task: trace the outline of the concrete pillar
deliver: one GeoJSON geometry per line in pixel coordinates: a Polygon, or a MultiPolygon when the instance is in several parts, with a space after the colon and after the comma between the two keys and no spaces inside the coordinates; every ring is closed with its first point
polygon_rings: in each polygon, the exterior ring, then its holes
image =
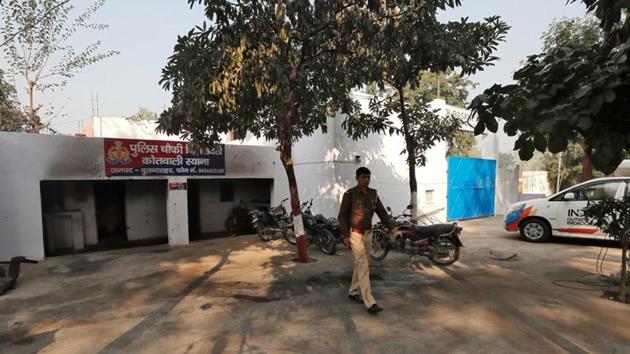
{"type": "Polygon", "coordinates": [[[183,177],[169,177],[168,181],[167,208],[167,221],[169,245],[184,245],[189,243],[188,216],[187,183],[187,179],[183,177]]]}

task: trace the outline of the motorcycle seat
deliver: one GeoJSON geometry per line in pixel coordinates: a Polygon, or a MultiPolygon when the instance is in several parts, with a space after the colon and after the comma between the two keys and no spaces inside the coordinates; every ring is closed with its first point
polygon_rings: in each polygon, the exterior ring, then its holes
{"type": "Polygon", "coordinates": [[[413,226],[416,236],[423,237],[434,237],[443,234],[449,233],[453,231],[455,227],[453,224],[437,224],[435,225],[424,226],[420,225],[415,225],[413,226]]]}
{"type": "Polygon", "coordinates": [[[329,221],[321,214],[317,214],[316,216],[315,214],[315,219],[318,223],[322,223],[323,224],[327,223],[329,221]]]}

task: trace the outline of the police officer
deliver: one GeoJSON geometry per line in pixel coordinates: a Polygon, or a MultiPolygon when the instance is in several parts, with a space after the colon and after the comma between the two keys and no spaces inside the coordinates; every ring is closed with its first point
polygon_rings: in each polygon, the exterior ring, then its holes
{"type": "Polygon", "coordinates": [[[375,314],[383,310],[377,304],[371,292],[371,286],[369,276],[368,258],[372,248],[372,219],[375,211],[386,227],[392,230],[391,221],[377,194],[377,190],[369,188],[371,173],[366,167],[361,167],[356,170],[357,186],[347,190],[343,196],[338,217],[340,228],[346,244],[351,248],[354,259],[354,266],[352,282],[349,292],[349,299],[365,305],[369,313],[375,314]]]}

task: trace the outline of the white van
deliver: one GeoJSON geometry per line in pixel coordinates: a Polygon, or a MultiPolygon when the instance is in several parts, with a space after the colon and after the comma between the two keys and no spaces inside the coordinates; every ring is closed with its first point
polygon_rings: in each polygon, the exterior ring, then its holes
{"type": "Polygon", "coordinates": [[[605,236],[599,229],[587,223],[583,215],[583,210],[589,201],[595,201],[612,198],[623,199],[630,199],[630,177],[605,177],[587,181],[562,191],[549,197],[521,202],[513,204],[506,212],[504,222],[506,231],[520,231],[521,236],[524,240],[532,242],[543,242],[554,236],[593,238],[601,238],[605,236]]]}

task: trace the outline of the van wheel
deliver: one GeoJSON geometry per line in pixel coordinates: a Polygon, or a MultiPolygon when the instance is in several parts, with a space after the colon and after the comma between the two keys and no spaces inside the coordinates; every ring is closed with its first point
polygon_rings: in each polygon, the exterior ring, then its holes
{"type": "Polygon", "coordinates": [[[523,222],[520,227],[520,234],[522,239],[529,242],[536,242],[538,243],[545,242],[549,239],[551,235],[551,231],[548,225],[544,221],[537,219],[531,219],[523,222]]]}

